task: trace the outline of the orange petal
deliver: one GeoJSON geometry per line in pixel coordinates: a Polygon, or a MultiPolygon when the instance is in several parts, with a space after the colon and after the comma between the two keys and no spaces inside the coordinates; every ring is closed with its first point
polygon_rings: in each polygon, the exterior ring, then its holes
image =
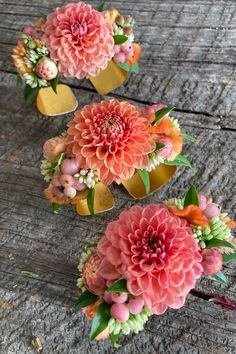
{"type": "Polygon", "coordinates": [[[97,301],[91,305],[87,307],[83,308],[83,313],[91,320],[92,320],[98,307],[100,304],[100,300],[97,301]]]}
{"type": "Polygon", "coordinates": [[[174,206],[168,206],[168,208],[174,215],[185,218],[190,224],[202,226],[208,226],[209,224],[204,215],[202,211],[198,206],[194,205],[190,205],[188,206],[182,210],[181,210],[174,206]]]}
{"type": "Polygon", "coordinates": [[[235,222],[228,217],[226,216],[224,219],[225,222],[228,228],[233,229],[235,226],[236,225],[235,222]]]}
{"type": "Polygon", "coordinates": [[[170,119],[171,118],[165,117],[155,126],[151,126],[149,129],[150,134],[151,133],[158,134],[163,134],[168,136],[171,135],[173,129],[172,127],[172,123],[170,119]]]}
{"type": "Polygon", "coordinates": [[[139,44],[135,43],[133,43],[134,50],[134,54],[133,56],[130,60],[129,59],[127,63],[130,65],[132,65],[138,62],[141,56],[141,51],[142,53],[141,46],[139,44]]]}

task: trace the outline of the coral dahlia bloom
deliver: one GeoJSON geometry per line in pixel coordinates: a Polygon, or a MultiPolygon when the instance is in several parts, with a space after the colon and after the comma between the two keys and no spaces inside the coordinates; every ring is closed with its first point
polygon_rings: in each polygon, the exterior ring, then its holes
{"type": "Polygon", "coordinates": [[[136,169],[143,168],[148,165],[148,154],[156,148],[154,142],[149,140],[150,136],[147,130],[149,123],[148,119],[142,115],[140,110],[127,102],[120,102],[117,100],[110,100],[85,106],[81,111],[76,112],[74,118],[69,124],[68,134],[66,142],[68,146],[69,153],[73,153],[80,167],[85,169],[89,168],[97,170],[99,179],[103,182],[108,185],[114,181],[119,183],[132,177],[136,169]]]}
{"type": "Polygon", "coordinates": [[[222,270],[223,263],[223,259],[219,249],[215,248],[211,248],[213,249],[206,249],[202,251],[202,256],[203,258],[202,263],[204,274],[210,276],[216,274],[222,270]]]}
{"type": "Polygon", "coordinates": [[[86,262],[83,268],[82,275],[85,286],[89,291],[96,295],[100,295],[101,294],[106,290],[106,282],[102,276],[98,273],[99,265],[100,267],[101,260],[97,253],[93,253],[86,262]]]}
{"type": "Polygon", "coordinates": [[[97,76],[101,69],[105,69],[108,63],[114,55],[114,44],[112,24],[107,20],[103,14],[95,10],[89,5],[80,2],[78,3],[72,3],[62,7],[57,8],[54,12],[48,15],[47,20],[43,28],[44,33],[42,38],[50,52],[51,58],[58,63],[59,71],[65,76],[76,77],[80,79],[90,76],[97,76]]]}
{"type": "Polygon", "coordinates": [[[184,303],[187,295],[191,289],[195,287],[196,280],[201,276],[202,270],[200,249],[194,237],[191,229],[187,221],[173,214],[163,205],[150,205],[145,208],[137,206],[132,207],[131,209],[120,214],[119,220],[112,222],[107,227],[105,235],[98,244],[98,252],[102,259],[99,272],[105,279],[114,281],[121,278],[127,279],[127,285],[128,289],[133,295],[142,297],[147,307],[151,309],[154,314],[161,314],[165,312],[168,307],[175,309],[180,308],[184,303]]]}

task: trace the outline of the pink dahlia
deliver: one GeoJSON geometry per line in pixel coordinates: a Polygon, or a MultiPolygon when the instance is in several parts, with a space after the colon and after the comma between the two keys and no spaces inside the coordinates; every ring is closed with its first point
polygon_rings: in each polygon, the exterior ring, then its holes
{"type": "Polygon", "coordinates": [[[106,289],[106,282],[102,276],[98,273],[99,265],[100,267],[101,260],[97,253],[93,253],[86,262],[83,269],[82,274],[83,280],[86,287],[89,291],[96,295],[99,295],[103,293],[106,289]]]}
{"type": "Polygon", "coordinates": [[[214,248],[210,249],[206,249],[202,251],[202,255],[203,261],[202,259],[203,274],[209,276],[216,274],[222,270],[223,260],[222,256],[219,250],[220,249],[214,248]]]}
{"type": "Polygon", "coordinates": [[[107,20],[103,14],[95,10],[90,5],[80,2],[78,3],[72,3],[62,7],[57,8],[54,12],[48,15],[47,20],[43,28],[44,33],[42,38],[50,52],[51,58],[58,63],[59,71],[65,76],[76,77],[80,79],[90,76],[97,76],[101,69],[105,69],[108,63],[114,55],[114,44],[112,24],[107,20]]]}
{"type": "Polygon", "coordinates": [[[151,309],[155,314],[161,314],[165,312],[168,307],[175,309],[180,308],[184,303],[187,295],[195,285],[196,281],[202,274],[201,258],[200,250],[187,221],[174,215],[163,205],[150,205],[145,208],[137,206],[132,207],[129,211],[122,212],[118,220],[110,223],[107,228],[105,235],[98,244],[98,252],[102,260],[99,271],[105,279],[114,281],[121,278],[127,279],[127,285],[128,289],[133,295],[141,297],[144,301],[147,307],[151,309]]]}
{"type": "Polygon", "coordinates": [[[149,140],[149,134],[147,130],[149,123],[148,119],[143,117],[140,110],[127,102],[120,102],[117,100],[110,100],[85,106],[81,111],[75,113],[74,119],[69,124],[68,135],[66,143],[68,144],[68,150],[75,156],[80,167],[85,169],[89,168],[97,170],[99,179],[107,185],[113,182],[121,183],[121,181],[132,177],[136,168],[139,169],[148,165],[148,153],[154,150],[155,144],[149,140]]]}

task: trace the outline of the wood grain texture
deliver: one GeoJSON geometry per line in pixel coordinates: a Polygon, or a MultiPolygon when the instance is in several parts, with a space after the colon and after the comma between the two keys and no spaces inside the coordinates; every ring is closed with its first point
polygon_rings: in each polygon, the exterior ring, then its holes
{"type": "MultiPolygon", "coordinates": [[[[16,72],[9,57],[21,27],[34,22],[40,12],[46,13],[56,6],[61,6],[66,0],[0,1],[0,117],[1,121],[0,138],[0,220],[0,321],[1,327],[0,354],[35,354],[31,344],[32,335],[39,336],[46,354],[125,353],[198,353],[236,353],[236,322],[235,313],[215,305],[207,300],[216,295],[224,295],[235,301],[236,286],[235,263],[224,268],[230,283],[226,288],[205,280],[200,281],[184,307],[178,311],[170,310],[165,315],[153,317],[142,334],[122,338],[123,349],[114,350],[108,340],[101,343],[88,343],[87,338],[90,325],[81,313],[74,309],[74,301],[79,293],[75,286],[77,275],[77,263],[84,246],[95,242],[102,236],[108,222],[117,218],[121,211],[135,204],[121,186],[111,186],[117,205],[111,212],[104,214],[97,220],[77,215],[72,206],[64,209],[56,217],[52,212],[50,205],[41,195],[45,185],[40,175],[39,167],[42,156],[42,146],[45,140],[57,134],[62,123],[71,120],[72,114],[55,118],[42,117],[33,105],[25,105],[21,93],[15,89],[16,72]],[[23,276],[22,270],[34,271],[39,275],[36,280],[23,276]]],[[[236,213],[235,181],[236,165],[235,145],[236,131],[236,88],[235,84],[236,10],[235,1],[212,1],[208,0],[180,1],[169,0],[125,1],[113,1],[111,5],[119,7],[124,14],[132,13],[137,20],[136,37],[144,48],[141,63],[141,75],[131,76],[123,87],[116,90],[108,96],[128,100],[139,105],[160,101],[170,104],[175,103],[177,108],[175,115],[179,120],[185,132],[194,134],[198,137],[196,144],[186,144],[185,153],[196,169],[195,175],[181,167],[171,182],[154,195],[140,202],[140,206],[158,202],[171,196],[181,196],[191,183],[195,183],[198,189],[211,195],[233,217],[236,213]]],[[[71,84],[80,106],[101,100],[101,96],[95,93],[89,81],[64,80],[71,84]]],[[[99,1],[89,1],[96,7],[99,1]]]]}

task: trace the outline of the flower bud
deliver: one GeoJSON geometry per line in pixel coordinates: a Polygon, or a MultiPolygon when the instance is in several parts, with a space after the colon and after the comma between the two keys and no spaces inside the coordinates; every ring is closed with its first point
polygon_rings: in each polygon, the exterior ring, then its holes
{"type": "Polygon", "coordinates": [[[56,63],[51,59],[47,57],[42,57],[38,62],[36,66],[36,73],[40,78],[48,81],[53,79],[57,76],[58,72],[58,69],[56,63]]]}

